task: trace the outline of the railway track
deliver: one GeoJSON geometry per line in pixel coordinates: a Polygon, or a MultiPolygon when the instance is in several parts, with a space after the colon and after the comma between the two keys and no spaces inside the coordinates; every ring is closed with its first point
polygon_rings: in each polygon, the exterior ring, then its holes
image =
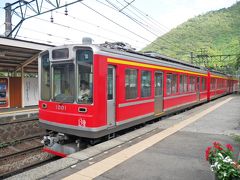
{"type": "MultiPolygon", "coordinates": [[[[42,139],[42,137],[46,134],[44,133],[40,134],[39,134],[23,138],[21,138],[13,139],[13,140],[2,143],[0,143],[0,151],[1,153],[1,148],[5,148],[6,147],[15,145],[26,141],[26,142],[30,140],[31,141],[33,139],[42,139]]],[[[0,154],[0,158],[1,160],[1,156],[0,154]]]]}
{"type": "Polygon", "coordinates": [[[23,171],[24,169],[32,167],[50,160],[54,158],[54,156],[44,152],[42,152],[42,148],[43,146],[40,141],[40,140],[39,136],[38,138],[28,139],[20,143],[2,148],[0,148],[0,179],[1,179],[23,171]]]}
{"type": "Polygon", "coordinates": [[[43,146],[40,141],[41,139],[38,135],[37,137],[27,138],[21,140],[15,141],[17,142],[12,142],[12,145],[10,145],[0,148],[0,161],[4,160],[12,156],[12,157],[14,156],[21,155],[23,153],[40,148],[44,147],[43,146]]]}

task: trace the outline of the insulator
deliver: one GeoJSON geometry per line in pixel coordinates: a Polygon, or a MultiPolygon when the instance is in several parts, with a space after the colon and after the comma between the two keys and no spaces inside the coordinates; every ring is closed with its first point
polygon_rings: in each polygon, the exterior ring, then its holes
{"type": "Polygon", "coordinates": [[[53,24],[54,20],[53,15],[51,11],[51,15],[50,20],[53,24]]]}
{"type": "Polygon", "coordinates": [[[66,5],[65,7],[65,14],[67,17],[68,14],[68,10],[66,5]]]}

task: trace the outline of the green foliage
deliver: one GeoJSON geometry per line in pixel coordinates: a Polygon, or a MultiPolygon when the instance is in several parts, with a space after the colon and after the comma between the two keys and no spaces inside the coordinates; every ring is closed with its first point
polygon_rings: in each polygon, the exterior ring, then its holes
{"type": "MultiPolygon", "coordinates": [[[[158,38],[152,43],[143,49],[142,51],[152,51],[172,57],[183,60],[190,61],[190,52],[193,52],[195,54],[201,54],[197,51],[204,47],[209,55],[226,54],[240,54],[240,2],[238,2],[232,6],[228,8],[221,9],[217,11],[212,11],[202,15],[193,18],[173,29],[169,32],[158,38]]],[[[238,69],[240,62],[240,58],[239,56],[237,63],[235,58],[229,62],[228,61],[229,66],[234,67],[234,69],[238,69]]],[[[222,65],[221,63],[217,65],[222,65]]]]}

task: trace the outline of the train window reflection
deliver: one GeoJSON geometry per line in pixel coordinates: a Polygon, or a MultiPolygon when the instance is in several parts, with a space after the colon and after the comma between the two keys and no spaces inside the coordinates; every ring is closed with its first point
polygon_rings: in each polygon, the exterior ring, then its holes
{"type": "Polygon", "coordinates": [[[56,64],[58,65],[53,65],[53,101],[64,102],[69,102],[69,103],[74,101],[74,86],[74,65],[72,64],[56,64]]]}

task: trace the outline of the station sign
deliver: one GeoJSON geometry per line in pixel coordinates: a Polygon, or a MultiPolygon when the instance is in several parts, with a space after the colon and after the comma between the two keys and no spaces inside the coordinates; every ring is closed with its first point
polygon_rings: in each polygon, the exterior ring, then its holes
{"type": "Polygon", "coordinates": [[[5,108],[9,107],[9,79],[6,77],[0,77],[0,108],[5,108]]]}

